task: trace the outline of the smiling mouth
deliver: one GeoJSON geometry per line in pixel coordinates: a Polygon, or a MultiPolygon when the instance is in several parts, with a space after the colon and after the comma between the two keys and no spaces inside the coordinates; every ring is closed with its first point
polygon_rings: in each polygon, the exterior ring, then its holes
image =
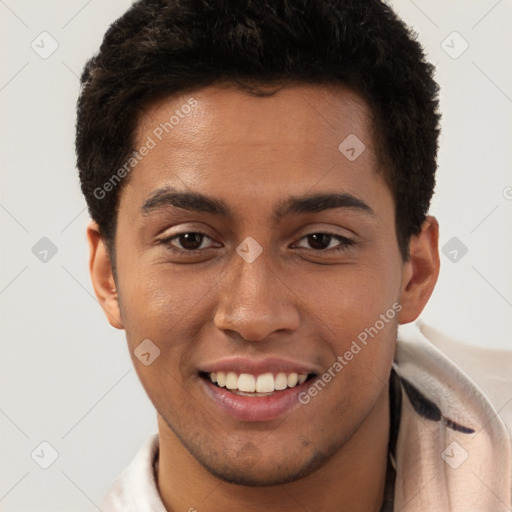
{"type": "Polygon", "coordinates": [[[266,373],[258,375],[254,375],[246,373],[228,372],[200,372],[200,377],[211,382],[215,386],[219,388],[224,388],[231,393],[244,396],[259,397],[272,395],[278,392],[293,388],[316,377],[315,373],[304,374],[279,372],[281,373],[266,373]]]}

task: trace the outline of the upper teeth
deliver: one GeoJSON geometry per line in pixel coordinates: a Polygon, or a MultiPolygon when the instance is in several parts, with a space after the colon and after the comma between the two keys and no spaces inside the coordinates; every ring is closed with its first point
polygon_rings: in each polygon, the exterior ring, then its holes
{"type": "Polygon", "coordinates": [[[213,383],[217,383],[221,387],[225,387],[231,390],[236,390],[246,392],[269,393],[278,390],[283,390],[288,387],[293,388],[298,384],[302,384],[307,378],[307,374],[287,373],[279,373],[275,375],[271,373],[267,373],[256,376],[246,373],[238,374],[234,372],[215,372],[210,374],[210,378],[213,383]]]}

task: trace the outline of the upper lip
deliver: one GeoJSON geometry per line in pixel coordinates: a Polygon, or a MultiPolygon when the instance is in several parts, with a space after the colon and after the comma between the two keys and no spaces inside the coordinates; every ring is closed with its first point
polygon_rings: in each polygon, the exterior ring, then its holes
{"type": "Polygon", "coordinates": [[[320,370],[313,365],[302,362],[279,358],[251,359],[244,357],[232,357],[205,364],[200,367],[199,371],[204,373],[225,372],[245,373],[254,375],[258,375],[266,373],[287,373],[308,374],[312,373],[319,374],[320,370]]]}

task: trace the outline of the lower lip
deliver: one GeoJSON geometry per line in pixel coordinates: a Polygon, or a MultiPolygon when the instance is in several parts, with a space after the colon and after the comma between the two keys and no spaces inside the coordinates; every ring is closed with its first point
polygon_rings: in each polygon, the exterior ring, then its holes
{"type": "Polygon", "coordinates": [[[238,395],[229,391],[225,388],[220,388],[209,381],[205,379],[200,379],[204,385],[208,394],[213,400],[219,408],[230,416],[240,421],[253,422],[257,422],[270,421],[278,418],[290,410],[295,406],[300,405],[298,398],[299,394],[309,387],[309,382],[306,382],[293,388],[288,388],[282,391],[276,391],[273,395],[252,397],[248,396],[238,395]]]}

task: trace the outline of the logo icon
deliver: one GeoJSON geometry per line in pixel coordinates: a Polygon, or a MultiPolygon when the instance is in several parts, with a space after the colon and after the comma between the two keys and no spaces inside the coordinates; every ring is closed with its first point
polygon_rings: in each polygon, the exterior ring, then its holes
{"type": "Polygon", "coordinates": [[[57,451],[49,442],[43,441],[33,450],[31,454],[31,458],[43,469],[47,469],[58,459],[59,455],[57,451]]]}
{"type": "Polygon", "coordinates": [[[259,257],[263,251],[263,249],[254,238],[248,237],[243,240],[241,244],[237,247],[236,251],[247,263],[251,263],[255,261],[259,257]]]}
{"type": "Polygon", "coordinates": [[[160,355],[160,350],[150,339],[145,339],[136,347],[134,351],[134,355],[146,366],[151,365],[160,355]]]}
{"type": "Polygon", "coordinates": [[[460,239],[456,237],[452,237],[442,248],[443,254],[453,263],[457,263],[468,253],[468,248],[460,239]]]}
{"type": "Polygon", "coordinates": [[[58,250],[57,246],[47,237],[42,237],[32,248],[32,252],[42,263],[46,263],[50,261],[54,257],[58,250]]]}
{"type": "Polygon", "coordinates": [[[457,442],[452,442],[441,454],[442,459],[451,467],[454,469],[456,469],[462,465],[469,456],[468,452],[457,442]]]}
{"type": "Polygon", "coordinates": [[[441,47],[453,60],[457,59],[468,49],[469,43],[465,40],[461,34],[456,31],[452,31],[441,43],[441,47]]]}
{"type": "Polygon", "coordinates": [[[350,134],[339,144],[338,148],[341,153],[350,161],[354,161],[364,152],[366,148],[364,143],[354,134],[350,134]]]}
{"type": "Polygon", "coordinates": [[[31,47],[42,59],[46,60],[58,49],[59,45],[57,41],[52,35],[47,32],[43,31],[31,42],[31,47]]]}

